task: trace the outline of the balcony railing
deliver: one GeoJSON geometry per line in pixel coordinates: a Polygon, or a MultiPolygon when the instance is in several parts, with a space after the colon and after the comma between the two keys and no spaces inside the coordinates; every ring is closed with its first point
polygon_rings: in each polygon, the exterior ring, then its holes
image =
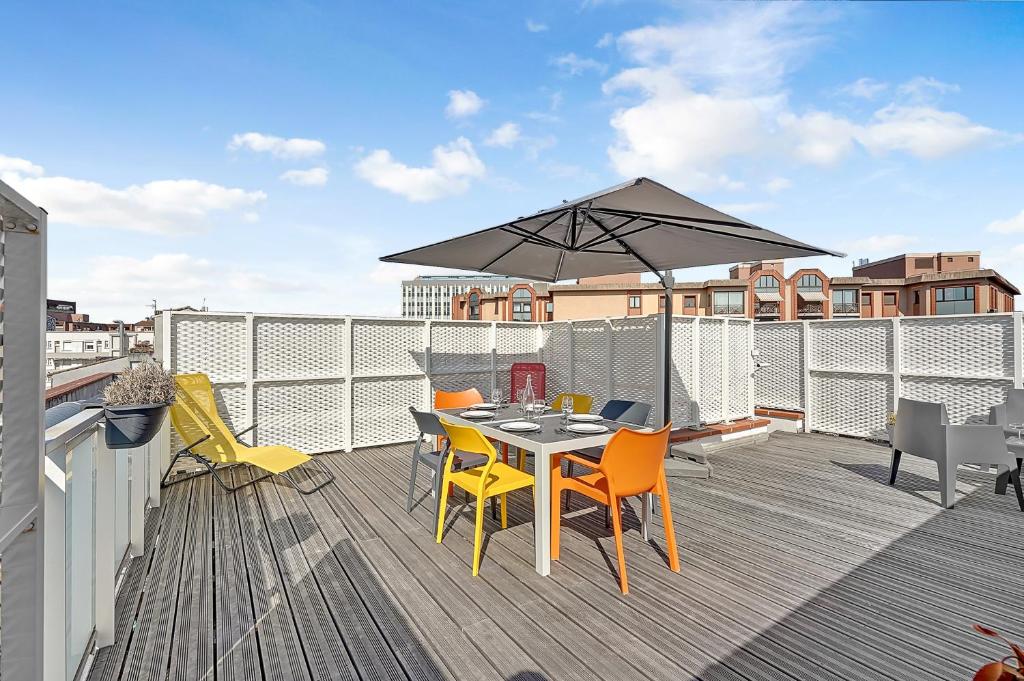
{"type": "Polygon", "coordinates": [[[777,317],[780,316],[781,306],[780,302],[770,301],[761,301],[756,304],[755,311],[755,316],[773,316],[777,317]]]}
{"type": "Polygon", "coordinates": [[[744,306],[741,304],[730,304],[728,305],[717,305],[713,306],[713,314],[717,316],[744,316],[745,312],[744,306]]]}
{"type": "Polygon", "coordinates": [[[855,303],[833,303],[832,310],[833,315],[859,315],[859,306],[855,303]]]}

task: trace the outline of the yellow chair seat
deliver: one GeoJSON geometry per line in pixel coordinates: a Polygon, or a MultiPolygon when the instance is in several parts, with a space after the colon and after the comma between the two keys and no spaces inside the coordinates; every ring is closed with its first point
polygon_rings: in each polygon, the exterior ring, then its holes
{"type": "MultiPolygon", "coordinates": [[[[496,461],[487,472],[487,476],[483,488],[483,494],[485,498],[534,485],[534,477],[511,466],[496,461]]],[[[484,472],[484,466],[463,471],[454,472],[449,476],[449,480],[458,486],[468,491],[476,493],[480,485],[481,476],[484,472]]]]}
{"type": "Polygon", "coordinates": [[[311,457],[287,446],[261,446],[248,448],[238,452],[237,457],[238,462],[247,463],[272,473],[279,474],[286,472],[313,459],[311,457]]]}

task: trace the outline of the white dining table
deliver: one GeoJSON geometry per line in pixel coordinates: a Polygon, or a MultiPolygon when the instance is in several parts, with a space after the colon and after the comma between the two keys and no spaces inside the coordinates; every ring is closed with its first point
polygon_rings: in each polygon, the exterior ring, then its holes
{"type": "MultiPolygon", "coordinates": [[[[459,415],[468,409],[435,409],[434,413],[444,420],[457,425],[468,425],[477,428],[487,437],[534,454],[535,496],[534,502],[535,558],[535,570],[542,576],[550,575],[551,547],[551,494],[554,455],[591,447],[603,447],[620,428],[639,430],[644,428],[637,425],[602,419],[599,423],[608,427],[608,432],[585,435],[565,432],[562,413],[549,410],[535,419],[542,429],[531,432],[513,432],[500,429],[502,423],[522,420],[518,406],[508,405],[491,410],[494,416],[487,419],[463,417],[459,415]]],[[[645,497],[643,517],[645,533],[650,505],[645,497]]]]}

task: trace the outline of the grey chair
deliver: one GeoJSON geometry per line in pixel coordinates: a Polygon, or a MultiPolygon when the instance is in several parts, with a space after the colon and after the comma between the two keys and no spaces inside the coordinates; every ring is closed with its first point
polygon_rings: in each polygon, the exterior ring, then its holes
{"type": "Polygon", "coordinates": [[[1002,426],[1004,430],[1010,433],[1017,434],[1016,429],[1011,429],[1009,424],[1024,424],[1024,389],[1008,389],[1007,398],[1005,403],[991,407],[989,415],[989,424],[1002,426]]]}
{"type": "Polygon", "coordinates": [[[960,463],[991,464],[1000,468],[995,490],[997,494],[1005,494],[1008,482],[1012,480],[1020,508],[1024,512],[1024,497],[1020,477],[1020,461],[1009,452],[1003,427],[996,425],[949,425],[945,405],[901,398],[898,405],[889,480],[890,486],[895,484],[901,457],[905,453],[935,461],[938,468],[941,504],[945,508],[953,508],[955,501],[956,468],[960,463]]]}
{"type": "MultiPolygon", "coordinates": [[[[435,526],[439,515],[440,489],[443,479],[443,468],[449,452],[449,440],[440,419],[434,413],[417,411],[411,406],[409,410],[416,422],[419,433],[413,453],[407,499],[407,512],[411,513],[414,503],[416,478],[419,464],[423,462],[433,474],[432,493],[434,501],[434,510],[435,526]],[[428,447],[424,447],[425,437],[429,443],[437,442],[437,436],[443,437],[444,446],[439,452],[428,447]]],[[[481,466],[487,464],[487,456],[470,453],[457,453],[453,470],[464,470],[481,466]]],[[[496,516],[495,498],[492,498],[492,517],[496,516]]]]}
{"type": "MultiPolygon", "coordinates": [[[[609,400],[598,414],[604,419],[640,426],[646,425],[650,416],[652,409],[651,405],[640,402],[625,400],[609,400]]],[[[604,451],[603,447],[592,447],[572,452],[578,456],[594,463],[595,467],[600,461],[604,451]]],[[[568,464],[567,477],[573,477],[574,469],[574,464],[571,460],[568,464]]],[[[565,509],[568,510],[571,498],[571,491],[566,491],[565,509]]],[[[608,509],[606,509],[606,526],[608,523],[608,509]]]]}

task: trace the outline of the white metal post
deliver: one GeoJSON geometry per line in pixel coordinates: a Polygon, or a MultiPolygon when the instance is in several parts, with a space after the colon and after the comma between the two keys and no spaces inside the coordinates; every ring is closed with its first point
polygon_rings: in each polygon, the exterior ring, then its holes
{"type": "Polygon", "coordinates": [[[730,331],[729,318],[723,319],[721,351],[722,353],[721,382],[722,410],[723,423],[728,424],[732,424],[730,406],[731,402],[730,385],[730,374],[731,370],[730,361],[729,335],[730,331]]]}
{"type": "MultiPolygon", "coordinates": [[[[245,313],[245,320],[245,388],[246,410],[246,427],[256,423],[255,390],[255,349],[256,345],[254,317],[253,313],[245,313]]],[[[251,431],[244,436],[254,446],[259,444],[258,428],[251,431]]]]}
{"type": "Polygon", "coordinates": [[[902,370],[902,350],[901,325],[899,317],[892,317],[892,324],[893,364],[893,393],[892,402],[889,410],[895,414],[902,390],[901,376],[902,370]]]}
{"type": "Polygon", "coordinates": [[[42,672],[45,681],[64,681],[66,677],[67,656],[66,615],[66,492],[67,481],[66,470],[68,449],[62,447],[59,451],[50,452],[46,457],[46,473],[44,499],[46,514],[43,520],[43,532],[45,536],[45,560],[41,570],[45,603],[42,615],[44,626],[42,646],[43,650],[42,672]]]}
{"type": "Polygon", "coordinates": [[[431,320],[427,320],[423,322],[423,342],[424,372],[426,376],[424,389],[422,409],[429,412],[432,408],[431,381],[431,320]]]}
{"type": "Polygon", "coordinates": [[[161,499],[161,489],[160,484],[163,473],[163,462],[170,460],[169,450],[170,446],[170,428],[169,419],[165,418],[158,433],[149,444],[148,449],[149,465],[147,471],[147,493],[149,506],[156,507],[160,505],[161,499]]]}
{"type": "Polygon", "coordinates": [[[606,360],[605,364],[606,370],[606,393],[605,391],[606,400],[611,398],[615,393],[613,360],[614,362],[613,333],[613,325],[610,319],[605,319],[606,345],[606,360]]]}
{"type": "Polygon", "coordinates": [[[120,456],[129,455],[130,475],[130,503],[129,507],[130,517],[129,531],[130,543],[129,551],[132,557],[137,557],[142,555],[144,551],[144,527],[147,492],[147,484],[145,468],[148,444],[116,454],[120,456]]]}
{"type": "MultiPolygon", "coordinates": [[[[3,576],[0,585],[0,650],[0,678],[39,681],[44,673],[45,574],[44,561],[47,545],[59,540],[63,547],[63,534],[47,538],[44,482],[43,399],[45,380],[44,349],[47,221],[46,213],[4,183],[0,182],[0,364],[0,408],[3,414],[0,435],[3,469],[0,491],[0,549],[3,555],[3,576]]],[[[63,634],[63,612],[58,623],[63,634]]],[[[63,524],[63,514],[53,518],[63,524]]]]}
{"type": "Polygon", "coordinates": [[[1022,330],[1022,320],[1024,320],[1024,312],[1017,311],[1012,313],[1013,333],[1013,357],[1014,387],[1018,389],[1024,387],[1024,358],[1021,353],[1024,352],[1024,343],[1022,343],[1022,334],[1024,334],[1024,330],[1022,330]]]}
{"type": "Polygon", "coordinates": [[[344,451],[349,452],[353,451],[354,435],[354,364],[353,360],[354,350],[354,334],[352,317],[346,317],[342,351],[343,355],[343,372],[345,379],[345,397],[347,405],[345,412],[345,417],[348,421],[344,445],[344,451]]]}
{"type": "Polygon", "coordinates": [[[569,340],[568,355],[569,359],[568,376],[568,392],[575,392],[575,333],[574,326],[572,321],[567,321],[569,336],[569,340]]]}
{"type": "MultiPolygon", "coordinates": [[[[666,355],[664,328],[664,323],[671,323],[671,319],[666,322],[666,315],[657,315],[656,319],[655,366],[656,381],[655,392],[656,396],[664,395],[664,380],[670,380],[673,371],[671,364],[668,379],[662,369],[666,361],[671,362],[672,358],[666,355]]],[[[655,418],[654,423],[664,423],[671,420],[671,405],[663,405],[663,399],[655,399],[655,418]],[[663,413],[665,409],[669,410],[667,415],[663,413]]]]}
{"type": "Polygon", "coordinates": [[[755,322],[751,320],[747,322],[748,334],[748,350],[746,354],[747,365],[748,403],[748,416],[754,417],[755,413],[755,372],[753,356],[754,344],[754,326],[755,322]]]}
{"type": "Polygon", "coordinates": [[[95,494],[95,540],[94,557],[96,646],[100,648],[114,644],[114,629],[115,579],[120,557],[115,555],[116,472],[115,463],[116,452],[107,449],[105,442],[105,424],[101,422],[97,426],[94,436],[95,465],[96,469],[95,494]]]}
{"type": "MultiPolygon", "coordinates": [[[[489,333],[490,355],[490,373],[491,393],[497,386],[497,322],[491,322],[489,333]]],[[[490,399],[489,395],[484,399],[490,399]]]]}
{"type": "Polygon", "coordinates": [[[695,416],[692,410],[692,403],[698,404],[698,413],[696,416],[696,425],[700,426],[700,373],[701,369],[700,364],[701,360],[700,345],[700,317],[694,316],[693,318],[691,332],[691,370],[692,374],[691,379],[692,384],[691,395],[690,420],[693,421],[695,416]]]}
{"type": "Polygon", "coordinates": [[[811,432],[812,428],[811,392],[810,377],[811,342],[810,322],[805,320],[801,322],[802,327],[803,341],[802,382],[803,384],[802,396],[804,417],[804,432],[811,432]]]}

